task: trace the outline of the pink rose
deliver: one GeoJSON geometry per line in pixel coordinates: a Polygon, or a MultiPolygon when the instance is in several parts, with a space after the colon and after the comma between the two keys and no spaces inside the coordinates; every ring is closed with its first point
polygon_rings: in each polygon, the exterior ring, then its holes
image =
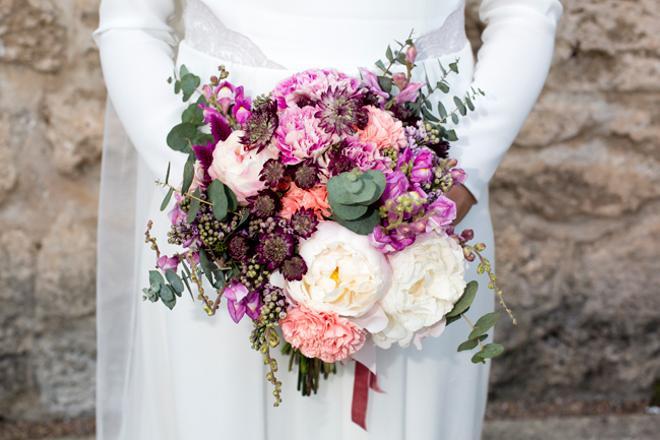
{"type": "Polygon", "coordinates": [[[232,189],[240,202],[245,202],[247,198],[255,194],[266,186],[259,179],[259,175],[266,160],[278,158],[275,148],[267,148],[260,152],[253,151],[245,151],[244,146],[240,143],[240,139],[243,135],[243,131],[237,130],[232,132],[226,140],[218,142],[213,152],[213,160],[208,170],[210,177],[221,181],[232,189]]]}
{"type": "Polygon", "coordinates": [[[332,363],[346,359],[359,350],[364,345],[366,338],[366,332],[350,321],[333,313],[313,311],[303,306],[296,306],[288,309],[286,318],[282,320],[280,324],[285,340],[306,356],[312,358],[318,358],[328,363],[332,363]]]}
{"type": "Polygon", "coordinates": [[[391,147],[397,149],[406,145],[406,141],[405,132],[401,121],[393,117],[391,113],[372,106],[368,106],[369,116],[369,120],[367,126],[362,130],[358,131],[358,136],[361,142],[366,143],[373,143],[379,149],[391,147]]]}

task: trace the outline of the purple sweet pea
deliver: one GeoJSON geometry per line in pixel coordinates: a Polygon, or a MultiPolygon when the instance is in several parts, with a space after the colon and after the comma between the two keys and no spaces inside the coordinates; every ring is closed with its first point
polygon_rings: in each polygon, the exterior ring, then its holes
{"type": "Polygon", "coordinates": [[[410,174],[410,178],[411,182],[423,184],[429,182],[433,175],[433,166],[434,154],[429,150],[424,148],[418,151],[412,163],[412,168],[410,174]]]}
{"type": "Polygon", "coordinates": [[[250,97],[245,97],[243,86],[236,87],[235,97],[235,101],[234,105],[232,109],[232,114],[236,119],[239,124],[243,124],[247,122],[248,119],[251,114],[251,101],[250,97]]]}
{"type": "Polygon", "coordinates": [[[452,224],[456,217],[457,211],[455,202],[444,196],[440,196],[427,208],[428,215],[427,230],[443,230],[448,226],[452,224]]]}
{"type": "Polygon", "coordinates": [[[423,87],[423,83],[413,83],[408,84],[403,90],[402,89],[396,97],[396,104],[402,104],[408,102],[413,102],[417,100],[419,90],[423,87]]]}
{"type": "Polygon", "coordinates": [[[369,236],[369,240],[371,245],[383,253],[387,253],[398,252],[413,244],[415,240],[415,233],[410,234],[406,231],[397,229],[388,232],[380,225],[375,227],[373,231],[369,236]]]}
{"type": "Polygon", "coordinates": [[[186,218],[186,213],[182,211],[179,205],[181,198],[180,194],[175,194],[175,196],[177,203],[175,203],[174,207],[168,214],[172,225],[177,225],[182,223],[186,218]]]}
{"type": "Polygon", "coordinates": [[[386,175],[386,186],[383,194],[381,197],[382,200],[396,199],[398,197],[408,191],[409,186],[409,182],[405,174],[399,171],[392,171],[386,175]]]}
{"type": "Polygon", "coordinates": [[[230,316],[235,323],[239,323],[246,313],[251,319],[255,320],[259,317],[261,305],[261,299],[258,291],[249,292],[246,286],[241,283],[233,280],[224,290],[224,295],[227,300],[227,306],[230,316]]]}
{"type": "Polygon", "coordinates": [[[157,259],[157,267],[164,271],[169,269],[176,270],[180,261],[178,256],[169,257],[165,255],[163,255],[157,259]]]}

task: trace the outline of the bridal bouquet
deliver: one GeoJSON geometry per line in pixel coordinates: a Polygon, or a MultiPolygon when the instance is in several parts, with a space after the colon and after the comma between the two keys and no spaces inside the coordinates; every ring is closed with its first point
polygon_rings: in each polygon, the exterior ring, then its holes
{"type": "MultiPolygon", "coordinates": [[[[439,336],[445,327],[464,316],[477,292],[477,281],[466,279],[466,264],[474,262],[501,299],[490,264],[483,256],[484,244],[472,244],[472,230],[455,231],[456,204],[446,196],[452,187],[465,181],[466,175],[449,153],[457,133],[449,127],[474,108],[474,102],[483,92],[472,89],[465,97],[453,97],[453,111],[430,101],[429,96],[438,90],[449,93],[448,76],[458,72],[457,62],[441,67],[444,75],[436,84],[413,82],[416,50],[411,38],[394,50],[388,46],[386,60],[376,62],[377,73],[362,68],[359,79],[331,69],[311,69],[283,79],[269,94],[247,97],[243,87],[228,81],[229,73],[222,66],[207,85],[183,66],[170,81],[189,105],[167,139],[168,146],[187,155],[181,186],[170,183],[170,169],[161,185],[168,190],[160,209],[173,205],[169,213],[171,228],[166,239],[181,250],[173,255],[162,254],[149,224],[144,237],[157,254],[157,267],[149,273],[150,286],[144,289],[144,298],[173,308],[185,290],[200,301],[208,314],[215,315],[223,301],[230,319],[236,322],[249,318],[254,326],[250,341],[269,367],[267,378],[274,386],[275,404],[280,402],[281,382],[276,378],[277,363],[270,351],[277,347],[290,356],[289,370],[297,369],[299,389],[306,395],[317,390],[320,377],[333,373],[340,362],[359,358],[359,351],[368,343],[380,347],[419,345],[424,337],[439,336]]],[[[473,323],[465,318],[472,330],[458,351],[477,349],[471,361],[480,363],[503,352],[502,345],[483,342],[499,315],[490,312],[473,323]]]]}

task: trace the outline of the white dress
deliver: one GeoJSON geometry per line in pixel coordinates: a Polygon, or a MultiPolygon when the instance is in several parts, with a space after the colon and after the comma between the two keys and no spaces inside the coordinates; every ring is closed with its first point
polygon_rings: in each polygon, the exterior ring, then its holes
{"type": "MultiPolygon", "coordinates": [[[[154,264],[154,255],[140,239],[148,218],[156,220],[155,234],[165,238],[168,222],[158,208],[163,193],[152,182],[163,175],[169,161],[178,174],[186,157],[168,149],[164,143],[168,130],[179,121],[183,105],[165,80],[180,63],[206,80],[221,63],[229,69],[231,82],[243,85],[251,96],[268,90],[290,73],[312,67],[332,67],[353,74],[382,57],[387,44],[416,30],[420,67],[425,67],[432,82],[439,74],[438,59],[446,64],[459,58],[460,74],[451,80],[455,95],[475,84],[488,94],[477,105],[477,112],[457,128],[460,139],[451,149],[469,175],[466,185],[478,200],[459,228],[473,228],[493,258],[493,240],[488,201],[488,182],[540,93],[552,57],[555,30],[562,8],[558,0],[482,0],[480,15],[487,25],[476,65],[464,32],[462,0],[334,0],[330,2],[306,0],[189,0],[186,6],[171,0],[102,0],[100,28],[95,32],[110,98],[109,116],[117,114],[124,129],[108,117],[99,232],[99,363],[97,405],[98,440],[194,440],[217,439],[280,440],[398,440],[479,439],[486,401],[489,365],[471,365],[468,354],[455,351],[469,331],[461,322],[451,325],[439,339],[426,339],[423,351],[398,349],[377,352],[377,371],[384,394],[370,393],[366,432],[351,422],[350,413],[353,378],[353,363],[340,367],[337,375],[322,383],[319,395],[301,398],[295,388],[295,374],[287,373],[284,361],[279,375],[284,383],[282,407],[274,408],[261,357],[249,347],[250,322],[235,325],[222,308],[214,318],[207,318],[199,303],[183,297],[172,312],[161,305],[141,301],[140,288],[147,285],[147,272],[154,264]],[[131,166],[132,150],[116,148],[131,141],[138,153],[137,168],[131,166]]],[[[469,315],[478,316],[494,308],[493,294],[483,287],[469,315]]],[[[472,271],[468,275],[487,284],[472,271]]]]}

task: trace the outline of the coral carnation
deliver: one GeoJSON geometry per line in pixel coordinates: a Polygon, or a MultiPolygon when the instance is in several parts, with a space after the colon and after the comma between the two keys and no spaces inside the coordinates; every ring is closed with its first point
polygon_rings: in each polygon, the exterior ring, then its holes
{"type": "Polygon", "coordinates": [[[368,106],[369,116],[369,121],[366,127],[362,130],[358,131],[358,138],[364,143],[373,143],[380,149],[391,147],[397,149],[406,145],[406,138],[402,122],[394,118],[391,113],[373,106],[368,106]]]}
{"type": "Polygon", "coordinates": [[[282,208],[280,215],[289,220],[297,210],[302,208],[313,209],[319,220],[331,216],[331,210],[327,198],[327,190],[325,185],[318,185],[308,190],[304,190],[298,187],[295,183],[291,183],[289,189],[281,200],[282,208]]]}

